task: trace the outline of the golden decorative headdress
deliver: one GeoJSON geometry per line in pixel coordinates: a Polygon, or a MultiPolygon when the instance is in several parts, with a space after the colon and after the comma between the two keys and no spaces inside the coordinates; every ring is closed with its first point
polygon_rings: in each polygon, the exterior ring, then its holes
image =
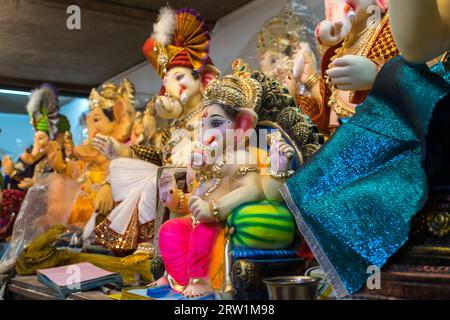
{"type": "Polygon", "coordinates": [[[144,44],[142,50],[144,54],[160,76],[162,78],[170,68],[178,66],[190,68],[200,73],[207,64],[212,64],[209,54],[210,37],[209,33],[209,29],[203,17],[193,9],[185,8],[175,11],[168,7],[163,7],[160,11],[157,23],[154,24],[153,34],[144,44]]]}
{"type": "Polygon", "coordinates": [[[301,41],[300,36],[296,30],[301,30],[301,24],[300,19],[296,16],[294,16],[290,10],[286,10],[282,16],[273,18],[267,21],[259,31],[258,34],[258,52],[260,55],[269,49],[289,55],[291,54],[288,49],[298,47],[301,41]]]}
{"type": "Polygon", "coordinates": [[[203,100],[203,105],[206,106],[216,103],[221,104],[236,109],[244,108],[254,110],[257,114],[261,106],[262,88],[260,83],[254,79],[250,78],[242,78],[230,75],[224,77],[221,79],[215,79],[211,81],[207,87],[203,100]]]}
{"type": "Polygon", "coordinates": [[[134,105],[134,86],[128,79],[124,79],[118,86],[111,82],[106,83],[102,85],[102,91],[100,94],[95,88],[91,90],[90,97],[89,96],[90,104],[90,110],[98,107],[102,109],[109,109],[113,107],[118,97],[123,99],[132,105],[134,105]]]}

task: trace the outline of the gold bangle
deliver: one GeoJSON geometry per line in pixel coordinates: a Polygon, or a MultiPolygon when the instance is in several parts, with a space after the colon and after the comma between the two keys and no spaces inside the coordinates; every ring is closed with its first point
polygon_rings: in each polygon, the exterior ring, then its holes
{"type": "Polygon", "coordinates": [[[219,223],[220,221],[219,216],[220,214],[218,204],[216,200],[210,200],[209,203],[209,207],[212,214],[213,218],[216,223],[219,223]]]}
{"type": "Polygon", "coordinates": [[[272,174],[273,178],[280,179],[287,179],[294,175],[295,173],[295,171],[291,169],[291,170],[286,171],[282,171],[277,173],[272,172],[272,174]]]}
{"type": "Polygon", "coordinates": [[[236,179],[238,179],[243,177],[249,174],[250,173],[257,172],[260,170],[256,167],[247,167],[245,166],[240,168],[233,174],[233,178],[236,179]]]}
{"type": "Polygon", "coordinates": [[[319,81],[320,81],[320,75],[317,73],[312,75],[305,81],[304,85],[306,89],[306,90],[310,91],[312,90],[315,83],[319,81]]]}
{"type": "Polygon", "coordinates": [[[183,191],[179,189],[177,189],[177,191],[179,196],[178,209],[178,213],[181,214],[183,213],[185,209],[184,205],[185,203],[185,195],[183,191]]]}

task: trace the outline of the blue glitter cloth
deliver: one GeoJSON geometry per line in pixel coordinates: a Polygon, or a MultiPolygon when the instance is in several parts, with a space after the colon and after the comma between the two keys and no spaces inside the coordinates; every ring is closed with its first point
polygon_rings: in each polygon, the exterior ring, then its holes
{"type": "MultiPolygon", "coordinates": [[[[371,93],[364,103],[358,107],[356,115],[340,127],[335,134],[316,156],[306,163],[302,169],[284,185],[281,191],[296,220],[299,229],[325,272],[338,297],[343,297],[361,290],[370,275],[367,268],[372,265],[382,267],[386,262],[408,239],[412,217],[422,208],[428,193],[427,177],[423,164],[426,157],[425,148],[430,123],[435,107],[449,109],[448,97],[450,86],[441,76],[431,71],[424,65],[410,64],[401,57],[396,57],[383,67],[371,93]]],[[[450,126],[447,118],[447,131],[450,126]]]]}

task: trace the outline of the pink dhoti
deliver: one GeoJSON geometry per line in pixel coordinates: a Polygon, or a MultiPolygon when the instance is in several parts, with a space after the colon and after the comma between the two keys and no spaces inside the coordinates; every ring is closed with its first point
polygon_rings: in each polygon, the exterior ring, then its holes
{"type": "Polygon", "coordinates": [[[169,220],[162,225],[159,232],[159,248],[167,272],[179,285],[184,286],[188,284],[190,279],[203,278],[207,278],[212,254],[216,239],[221,227],[217,224],[200,224],[193,227],[191,217],[188,218],[179,218],[169,220]]]}

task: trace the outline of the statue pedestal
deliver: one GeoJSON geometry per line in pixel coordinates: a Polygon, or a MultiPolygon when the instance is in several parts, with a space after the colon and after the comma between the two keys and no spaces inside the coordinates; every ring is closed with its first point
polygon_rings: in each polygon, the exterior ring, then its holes
{"type": "Polygon", "coordinates": [[[413,222],[410,238],[408,242],[389,262],[383,269],[381,275],[381,290],[372,290],[364,289],[355,296],[368,298],[376,296],[388,298],[411,299],[450,299],[450,193],[447,188],[439,188],[440,192],[434,192],[429,198],[423,210],[416,215],[413,222]]]}

